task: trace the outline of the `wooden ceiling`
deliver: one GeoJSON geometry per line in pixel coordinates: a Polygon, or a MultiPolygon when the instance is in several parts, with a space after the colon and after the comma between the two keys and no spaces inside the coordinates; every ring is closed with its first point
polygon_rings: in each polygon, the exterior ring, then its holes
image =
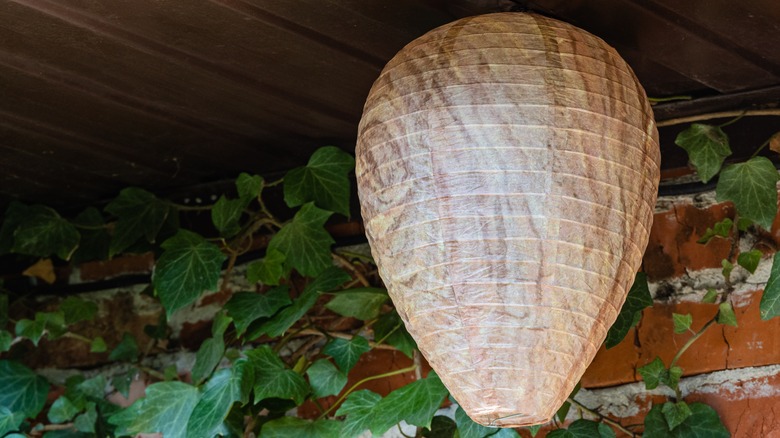
{"type": "MultiPolygon", "coordinates": [[[[0,208],[11,199],[61,206],[93,203],[113,196],[122,188],[132,184],[160,193],[186,193],[200,186],[233,177],[243,171],[265,174],[283,171],[304,163],[313,149],[331,143],[352,150],[364,99],[383,66],[402,46],[430,29],[464,15],[502,10],[531,10],[568,21],[599,36],[617,48],[633,68],[652,97],[690,95],[694,100],[656,106],[658,120],[706,112],[755,107],[777,107],[780,100],[780,4],[775,0],[538,0],[528,1],[488,0],[191,0],[0,0],[0,208]]],[[[756,136],[778,130],[777,118],[766,118],[744,133],[756,136]]],[[[664,149],[666,167],[685,164],[667,139],[664,149]]],[[[674,138],[672,130],[661,138],[674,138]]]]}

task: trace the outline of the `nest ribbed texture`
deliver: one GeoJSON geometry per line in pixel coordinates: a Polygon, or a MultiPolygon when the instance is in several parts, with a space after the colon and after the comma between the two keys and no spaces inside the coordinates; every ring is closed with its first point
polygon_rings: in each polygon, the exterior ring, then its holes
{"type": "Polygon", "coordinates": [[[597,352],[626,297],[646,246],[657,193],[660,159],[655,125],[646,95],[628,65],[602,40],[574,26],[533,14],[500,13],[462,19],[436,29],[409,44],[386,65],[367,98],[357,144],[357,177],[363,217],[375,260],[395,306],[425,357],[470,418],[484,425],[515,427],[547,422],[565,400],[597,352]]]}

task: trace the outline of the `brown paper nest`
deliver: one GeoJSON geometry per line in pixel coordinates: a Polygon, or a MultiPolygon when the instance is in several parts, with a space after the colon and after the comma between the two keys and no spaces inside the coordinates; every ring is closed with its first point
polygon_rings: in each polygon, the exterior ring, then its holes
{"type": "Polygon", "coordinates": [[[360,125],[357,149],[357,177],[363,217],[374,257],[396,307],[420,349],[460,405],[472,419],[484,425],[507,427],[527,426],[548,421],[571,392],[599,348],[624,301],[646,247],[657,192],[660,158],[655,124],[646,95],[628,65],[602,40],[573,26],[534,14],[504,13],[465,18],[436,29],[407,45],[387,64],[369,94],[360,125]]]}

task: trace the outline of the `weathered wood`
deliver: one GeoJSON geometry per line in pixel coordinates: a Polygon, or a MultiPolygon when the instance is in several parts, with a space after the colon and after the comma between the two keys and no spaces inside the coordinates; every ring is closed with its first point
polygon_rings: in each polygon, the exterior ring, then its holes
{"type": "Polygon", "coordinates": [[[644,92],[627,64],[603,40],[567,24],[532,14],[504,13],[462,19],[434,30],[406,46],[387,65],[370,92],[359,129],[357,149],[357,177],[363,217],[375,259],[397,309],[423,353],[458,402],[475,421],[487,425],[511,427],[547,422],[571,391],[600,346],[625,299],[646,246],[658,184],[660,160],[655,123],[644,92]]]}

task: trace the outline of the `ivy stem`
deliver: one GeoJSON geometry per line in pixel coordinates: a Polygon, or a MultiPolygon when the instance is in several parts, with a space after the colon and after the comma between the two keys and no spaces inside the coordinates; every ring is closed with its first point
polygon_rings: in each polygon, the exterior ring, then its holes
{"type": "Polygon", "coordinates": [[[742,115],[747,116],[776,116],[780,115],[780,109],[757,109],[755,110],[745,110],[718,112],[670,119],[658,122],[656,126],[660,127],[669,126],[719,118],[734,117],[742,115]]]}
{"type": "Polygon", "coordinates": [[[707,329],[717,321],[717,316],[710,320],[697,332],[690,338],[686,342],[678,351],[672,360],[669,366],[670,369],[676,365],[680,358],[683,354],[698,338],[702,336],[707,329]]]}
{"type": "MultiPolygon", "coordinates": [[[[306,328],[295,333],[293,337],[302,336],[312,336],[340,338],[343,339],[350,340],[354,338],[354,336],[346,333],[336,332],[321,331],[316,329],[306,328]]],[[[396,350],[397,349],[389,345],[382,344],[375,342],[369,342],[369,346],[372,348],[392,350],[396,350]]]]}
{"type": "Polygon", "coordinates": [[[661,98],[657,98],[649,97],[648,100],[652,103],[650,104],[659,103],[674,101],[687,100],[691,100],[693,96],[687,95],[679,95],[677,96],[672,96],[661,98]]]}
{"type": "Polygon", "coordinates": [[[770,137],[756,149],[749,159],[755,158],[770,142],[772,138],[773,137],[770,137]]]}
{"type": "Polygon", "coordinates": [[[170,202],[170,205],[180,211],[205,211],[213,209],[213,205],[187,205],[170,202]]]}
{"type": "Polygon", "coordinates": [[[92,340],[84,336],[71,332],[67,332],[62,335],[62,337],[78,340],[81,341],[90,345],[92,344],[92,340]]]}
{"type": "Polygon", "coordinates": [[[273,187],[281,184],[284,180],[284,178],[279,178],[281,179],[278,179],[269,183],[264,183],[264,187],[268,188],[269,187],[273,187]]]}
{"type": "Polygon", "coordinates": [[[412,366],[405,368],[392,371],[385,373],[367,377],[357,382],[341,395],[334,403],[329,406],[329,408],[318,417],[318,420],[324,418],[349,395],[360,386],[367,382],[384,378],[415,371],[418,365],[412,365],[412,366]]]}
{"type": "Polygon", "coordinates": [[[160,380],[161,381],[165,381],[166,379],[164,374],[152,368],[145,366],[141,365],[137,365],[138,368],[142,371],[151,376],[160,380]]]}
{"type": "Polygon", "coordinates": [[[741,114],[728,121],[723,123],[723,124],[718,125],[719,128],[723,128],[732,124],[738,121],[745,116],[746,112],[747,111],[743,111],[741,114]]]}
{"type": "Polygon", "coordinates": [[[297,335],[300,335],[302,332],[310,327],[309,324],[307,324],[297,330],[290,332],[280,339],[278,343],[274,346],[273,351],[278,354],[284,346],[293,338],[297,335]]]}
{"type": "Polygon", "coordinates": [[[341,255],[336,253],[332,253],[332,257],[337,263],[351,272],[361,284],[365,287],[370,287],[370,282],[366,278],[351,262],[341,255]]]}
{"type": "Polygon", "coordinates": [[[636,437],[636,435],[618,422],[609,418],[598,412],[589,408],[571,397],[567,398],[567,402],[575,406],[579,409],[592,415],[598,417],[601,421],[614,427],[618,429],[622,432],[632,437],[636,437]]]}

